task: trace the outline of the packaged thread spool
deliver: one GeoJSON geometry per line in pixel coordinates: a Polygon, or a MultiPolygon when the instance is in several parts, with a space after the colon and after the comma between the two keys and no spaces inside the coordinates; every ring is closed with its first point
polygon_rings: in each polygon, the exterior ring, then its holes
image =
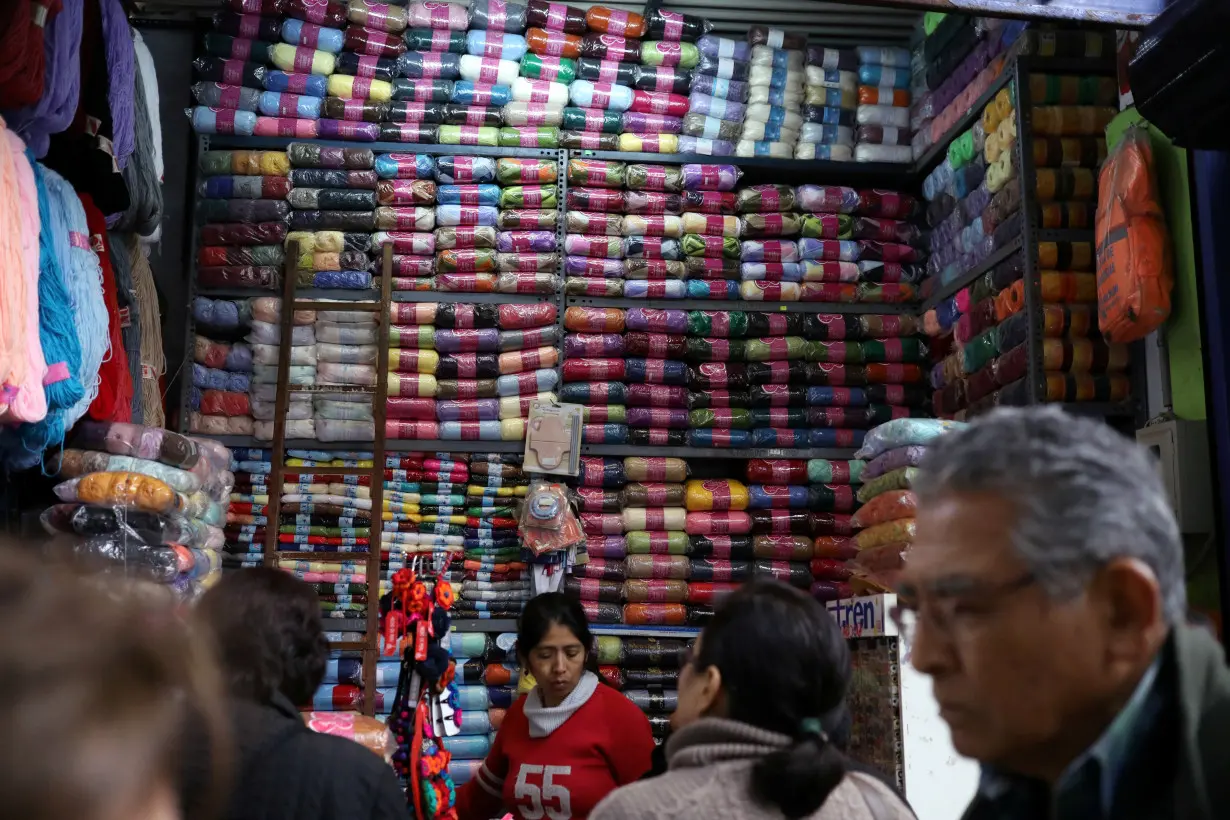
{"type": "Polygon", "coordinates": [[[408,9],[408,25],[416,27],[423,27],[456,30],[465,30],[469,24],[469,14],[466,7],[448,2],[413,2],[408,9]]]}
{"type": "Polygon", "coordinates": [[[566,85],[570,84],[577,76],[577,62],[565,57],[528,53],[520,60],[519,71],[520,76],[530,79],[557,82],[566,85]]]}
{"type": "Polygon", "coordinates": [[[465,54],[467,47],[466,33],[461,31],[453,31],[445,29],[415,28],[405,32],[404,39],[409,51],[428,52],[449,52],[457,54],[465,54]]]}
{"type": "Polygon", "coordinates": [[[486,29],[511,32],[523,32],[527,25],[527,11],[525,5],[501,0],[473,0],[469,6],[470,26],[475,29],[486,29]]]}
{"type": "Polygon", "coordinates": [[[660,9],[653,9],[646,17],[646,29],[649,37],[674,42],[682,41],[695,42],[712,31],[712,24],[703,18],[660,9]]]}
{"type": "Polygon", "coordinates": [[[499,129],[499,145],[505,147],[524,147],[555,148],[559,147],[559,132],[558,128],[547,126],[535,127],[531,126],[519,127],[506,127],[499,129]]]}
{"type": "Polygon", "coordinates": [[[397,57],[397,69],[402,79],[413,80],[423,79],[456,80],[461,76],[461,59],[467,55],[444,52],[430,52],[408,51],[397,57]]]}
{"type": "Polygon", "coordinates": [[[576,35],[554,30],[532,27],[526,30],[525,36],[529,50],[538,55],[545,56],[565,57],[573,59],[581,56],[582,38],[576,35]]]}
{"type": "Polygon", "coordinates": [[[536,103],[514,101],[505,105],[503,109],[504,120],[508,125],[516,127],[527,126],[548,126],[559,127],[563,122],[563,107],[536,103]]]}
{"type": "Polygon", "coordinates": [[[451,80],[432,78],[408,78],[398,77],[393,80],[393,92],[394,100],[400,101],[423,102],[446,102],[452,99],[453,84],[451,80]]]}
{"type": "MultiPolygon", "coordinates": [[[[406,50],[406,46],[403,40],[399,35],[365,28],[359,26],[351,25],[345,29],[345,49],[363,55],[396,58],[406,50]]],[[[314,66],[310,73],[333,73],[316,70],[314,66]]],[[[297,68],[294,70],[305,70],[297,68]]]]}
{"type": "Polygon", "coordinates": [[[481,57],[515,61],[520,61],[527,51],[527,43],[526,38],[519,34],[504,33],[484,30],[471,30],[465,34],[467,53],[481,57]]]}
{"type": "Polygon", "coordinates": [[[633,38],[639,38],[644,36],[648,29],[645,18],[638,14],[600,6],[591,6],[586,13],[586,21],[588,28],[594,31],[603,32],[633,38]]]}
{"type": "Polygon", "coordinates": [[[634,80],[636,67],[633,63],[604,60],[594,57],[582,57],[577,62],[576,78],[597,82],[605,82],[625,86],[631,86],[634,80]]]}
{"type": "Polygon", "coordinates": [[[640,51],[640,42],[636,40],[631,40],[621,36],[610,34],[588,34],[581,40],[580,51],[581,56],[606,62],[625,62],[638,60],[640,51]]]}
{"type": "Polygon", "coordinates": [[[677,67],[665,66],[635,66],[633,70],[633,80],[632,84],[636,89],[653,92],[683,95],[689,92],[692,81],[691,73],[686,70],[677,67]]]}
{"type": "Polygon", "coordinates": [[[634,99],[633,90],[627,87],[610,83],[585,80],[577,80],[568,89],[569,98],[574,105],[583,108],[591,108],[606,109],[623,112],[630,108],[634,99]]]}
{"type": "Polygon", "coordinates": [[[643,65],[650,66],[677,66],[683,69],[689,69],[696,68],[701,61],[700,53],[694,44],[681,42],[657,41],[646,41],[641,44],[640,51],[640,60],[643,65]]]}
{"type": "Polygon", "coordinates": [[[628,152],[641,153],[663,153],[670,154],[678,152],[679,144],[679,136],[670,133],[656,134],[644,134],[624,133],[619,136],[619,150],[628,152]]]}
{"type": "MultiPolygon", "coordinates": [[[[619,142],[619,135],[615,133],[599,133],[583,131],[567,130],[560,133],[560,147],[575,150],[618,150],[619,142]]],[[[617,112],[610,112],[618,116],[617,112]]]]}
{"type": "Polygon", "coordinates": [[[558,3],[552,3],[545,0],[529,0],[526,17],[527,25],[574,34],[584,34],[588,28],[585,13],[573,7],[558,3]]]}
{"type": "MultiPolygon", "coordinates": [[[[493,158],[462,156],[440,156],[436,162],[436,181],[446,184],[486,184],[496,182],[496,162],[493,158]]],[[[498,202],[498,192],[495,196],[498,202]]]]}
{"type": "Polygon", "coordinates": [[[516,77],[511,86],[513,100],[528,102],[547,104],[561,107],[567,104],[569,94],[568,87],[562,83],[542,80],[533,80],[523,77],[516,77]]]}
{"type": "Polygon", "coordinates": [[[480,104],[450,103],[443,106],[443,118],[445,123],[478,127],[486,126],[491,127],[497,127],[503,125],[503,116],[500,108],[490,107],[480,104]]]}

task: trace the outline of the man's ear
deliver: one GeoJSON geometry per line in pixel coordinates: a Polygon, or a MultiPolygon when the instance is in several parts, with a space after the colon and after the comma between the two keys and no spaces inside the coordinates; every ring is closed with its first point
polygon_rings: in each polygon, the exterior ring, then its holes
{"type": "Polygon", "coordinates": [[[1148,565],[1134,558],[1118,558],[1109,562],[1097,573],[1090,590],[1098,599],[1109,637],[1108,649],[1111,654],[1110,660],[1136,664],[1143,658],[1152,656],[1164,638],[1166,631],[1161,590],[1156,576],[1148,565]]]}

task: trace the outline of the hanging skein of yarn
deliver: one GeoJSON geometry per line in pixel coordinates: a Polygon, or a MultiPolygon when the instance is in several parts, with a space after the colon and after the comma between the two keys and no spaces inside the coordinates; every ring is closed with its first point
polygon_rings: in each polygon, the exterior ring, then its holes
{"type": "MultiPolygon", "coordinates": [[[[145,92],[145,107],[150,114],[149,119],[152,141],[152,151],[154,175],[161,185],[165,170],[160,112],[160,103],[154,59],[140,32],[134,29],[135,47],[140,76],[145,92]]],[[[160,221],[151,234],[145,236],[151,242],[157,243],[162,235],[160,221]]]]}
{"type": "Polygon", "coordinates": [[[62,443],[67,431],[64,426],[64,413],[85,396],[79,376],[81,365],[81,350],[64,276],[63,263],[68,257],[68,235],[57,236],[53,226],[52,211],[42,166],[34,162],[32,153],[28,153],[35,175],[41,227],[40,234],[40,271],[38,285],[40,340],[47,367],[47,374],[44,381],[47,403],[47,415],[43,421],[32,425],[23,425],[19,430],[28,451],[28,466],[32,466],[49,447],[62,443]]]}
{"type": "MultiPolygon", "coordinates": [[[[44,38],[45,68],[44,92],[34,104],[12,111],[7,115],[9,126],[23,137],[35,156],[41,158],[47,153],[51,134],[66,130],[72,122],[77,109],[81,82],[80,53],[83,24],[83,0],[62,0],[62,9],[46,23],[44,38]]],[[[0,60],[8,55],[5,45],[0,45],[0,60]]],[[[0,78],[0,86],[4,86],[4,80],[0,78]]]]}
{"type": "Polygon", "coordinates": [[[140,393],[138,387],[140,379],[140,335],[139,310],[133,285],[131,251],[126,241],[126,236],[118,233],[109,233],[109,249],[115,280],[123,345],[126,353],[130,384],[132,388],[130,395],[131,422],[142,425],[140,393]]]}
{"type": "Polygon", "coordinates": [[[132,274],[138,314],[136,319],[140,332],[140,396],[141,416],[144,424],[151,427],[163,427],[165,423],[165,412],[163,407],[160,380],[166,371],[158,296],[148,256],[148,248],[134,236],[128,236],[130,259],[133,263],[132,274]]]}
{"type": "Polygon", "coordinates": [[[45,63],[44,49],[45,23],[50,14],[48,6],[53,3],[37,3],[20,0],[16,2],[6,2],[0,10],[0,109],[18,108],[35,104],[44,93],[45,63]]]}
{"type": "Polygon", "coordinates": [[[85,211],[75,191],[67,181],[50,169],[42,169],[52,213],[52,229],[58,249],[67,246],[67,254],[61,257],[67,292],[72,309],[81,352],[81,366],[78,374],[85,395],[64,415],[65,428],[70,429],[84,416],[99,391],[99,371],[104,359],[108,357],[110,344],[107,310],[102,287],[102,273],[98,257],[90,248],[88,228],[85,211]]]}
{"type": "Polygon", "coordinates": [[[14,232],[0,235],[0,243],[21,248],[15,252],[0,252],[0,301],[4,306],[4,336],[5,348],[0,349],[0,378],[5,406],[0,420],[10,422],[33,422],[41,420],[46,414],[46,396],[42,382],[47,369],[39,339],[38,301],[39,249],[39,221],[37,191],[32,167],[26,157],[24,142],[14,133],[3,127],[0,131],[0,168],[0,197],[16,206],[4,209],[18,212],[14,232]]]}
{"type": "Polygon", "coordinates": [[[108,224],[113,230],[134,231],[144,236],[152,234],[160,224],[163,206],[162,185],[155,166],[153,136],[149,122],[158,120],[158,112],[147,108],[146,85],[139,73],[134,84],[134,94],[136,117],[134,128],[135,145],[132,160],[124,170],[123,175],[130,194],[129,208],[122,213],[108,217],[108,224]]]}
{"type": "Polygon", "coordinates": [[[115,277],[110,258],[104,217],[88,194],[78,194],[86,213],[89,232],[89,244],[98,257],[102,272],[103,293],[107,311],[107,322],[111,353],[100,369],[100,382],[98,395],[89,408],[89,416],[95,420],[129,422],[131,418],[131,403],[134,390],[121,331],[120,312],[117,298],[115,277]]]}
{"type": "Polygon", "coordinates": [[[132,33],[121,0],[100,0],[103,33],[105,38],[109,85],[108,94],[113,129],[114,155],[118,166],[121,170],[125,168],[134,149],[136,60],[132,33]]]}

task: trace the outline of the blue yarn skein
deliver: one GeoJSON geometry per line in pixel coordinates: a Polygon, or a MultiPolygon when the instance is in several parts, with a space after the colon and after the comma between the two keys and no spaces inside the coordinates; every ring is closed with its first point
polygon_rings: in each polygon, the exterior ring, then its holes
{"type": "Polygon", "coordinates": [[[85,212],[76,192],[69,183],[53,170],[41,168],[52,209],[52,229],[58,248],[61,242],[67,246],[67,255],[62,257],[66,287],[81,351],[81,365],[78,376],[86,394],[65,414],[64,427],[69,430],[84,416],[99,391],[101,365],[110,352],[109,320],[103,293],[101,266],[97,255],[90,247],[88,241],[89,230],[85,212]]]}

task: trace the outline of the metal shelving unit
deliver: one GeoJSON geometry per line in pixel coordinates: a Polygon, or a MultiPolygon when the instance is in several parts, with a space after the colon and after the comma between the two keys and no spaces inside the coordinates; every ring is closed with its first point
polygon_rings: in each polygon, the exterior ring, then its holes
{"type": "Polygon", "coordinates": [[[914,315],[918,306],[912,303],[896,304],[798,302],[769,302],[734,300],[644,299],[621,297],[603,297],[567,296],[568,305],[592,307],[640,308],[682,310],[716,310],[809,313],[875,314],[888,315],[914,315]]]}

